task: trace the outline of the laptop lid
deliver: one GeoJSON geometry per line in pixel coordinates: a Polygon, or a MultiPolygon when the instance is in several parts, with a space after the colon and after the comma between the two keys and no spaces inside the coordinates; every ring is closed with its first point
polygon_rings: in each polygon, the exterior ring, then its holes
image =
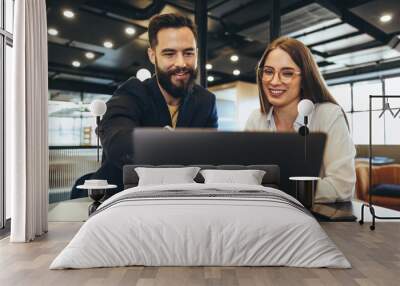
{"type": "Polygon", "coordinates": [[[231,132],[206,129],[179,129],[171,130],[156,128],[136,128],[133,133],[134,157],[134,164],[164,165],[168,164],[187,165],[200,164],[223,165],[231,164],[235,165],[276,164],[280,166],[281,172],[281,189],[293,195],[293,187],[288,178],[292,176],[319,176],[320,172],[326,139],[326,135],[322,133],[311,133],[306,137],[293,133],[251,132],[231,132]]]}

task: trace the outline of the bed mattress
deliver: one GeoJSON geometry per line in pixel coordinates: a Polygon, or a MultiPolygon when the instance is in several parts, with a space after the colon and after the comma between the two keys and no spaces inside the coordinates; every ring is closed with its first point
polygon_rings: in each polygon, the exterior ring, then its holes
{"type": "Polygon", "coordinates": [[[99,208],[84,224],[72,240],[50,265],[50,269],[109,267],[137,265],[152,266],[277,266],[351,268],[350,264],[314,218],[297,200],[277,189],[260,186],[235,184],[194,184],[181,184],[135,187],[121,192],[105,201],[99,208]]]}

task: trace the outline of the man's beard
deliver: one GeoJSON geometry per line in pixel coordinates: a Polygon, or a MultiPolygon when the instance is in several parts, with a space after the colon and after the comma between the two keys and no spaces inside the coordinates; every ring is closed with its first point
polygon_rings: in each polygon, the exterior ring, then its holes
{"type": "Polygon", "coordinates": [[[173,69],[165,72],[161,70],[156,63],[156,73],[158,81],[162,88],[170,95],[175,98],[184,98],[192,89],[194,85],[195,80],[197,76],[197,69],[187,68],[189,67],[177,68],[173,69]],[[179,86],[174,84],[172,81],[172,76],[177,73],[188,72],[189,76],[187,80],[178,81],[181,83],[179,86]]]}

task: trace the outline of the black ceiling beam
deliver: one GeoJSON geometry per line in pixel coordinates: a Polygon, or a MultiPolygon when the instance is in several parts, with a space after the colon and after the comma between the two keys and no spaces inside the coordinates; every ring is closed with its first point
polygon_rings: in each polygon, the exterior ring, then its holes
{"type": "Polygon", "coordinates": [[[296,35],[295,38],[303,37],[317,32],[324,31],[328,29],[333,28],[337,26],[339,26],[343,24],[344,24],[341,20],[340,22],[326,26],[313,30],[309,32],[307,32],[300,34],[296,35]]]}
{"type": "Polygon", "coordinates": [[[396,60],[398,61],[393,61],[381,63],[372,63],[368,65],[361,67],[348,70],[331,73],[329,73],[324,75],[325,80],[347,77],[369,73],[382,71],[400,68],[400,60],[396,60]]]}
{"type": "Polygon", "coordinates": [[[240,81],[250,83],[256,83],[255,77],[251,78],[253,79],[238,77],[234,77],[236,78],[223,78],[215,81],[209,84],[210,87],[214,86],[218,86],[219,85],[231,83],[236,81],[240,81]]]}
{"type": "Polygon", "coordinates": [[[271,42],[279,37],[281,33],[281,17],[280,0],[272,0],[271,2],[270,0],[271,10],[270,17],[269,34],[269,38],[270,42],[271,42]]]}
{"type": "Polygon", "coordinates": [[[238,12],[244,11],[243,10],[243,9],[252,5],[256,4],[261,0],[254,0],[244,4],[241,4],[237,7],[227,12],[222,15],[221,14],[221,19],[225,18],[238,12]]]}
{"type": "MultiPolygon", "coordinates": [[[[188,13],[195,13],[195,10],[197,9],[190,9],[173,2],[173,1],[164,0],[164,4],[165,3],[169,5],[184,11],[188,13]]],[[[219,18],[208,14],[207,17],[209,18],[217,21],[220,22],[220,20],[219,18]]],[[[208,11],[207,7],[206,10],[208,11]]],[[[207,2],[206,0],[205,2],[207,2]]]]}
{"type": "Polygon", "coordinates": [[[245,39],[245,37],[235,34],[223,33],[208,33],[209,37],[212,37],[222,42],[222,43],[214,47],[213,46],[213,50],[209,51],[209,59],[213,58],[218,54],[217,51],[228,46],[232,47],[234,49],[239,49],[239,46],[242,51],[244,51],[243,50],[249,42],[245,39]]]}
{"type": "MultiPolygon", "coordinates": [[[[234,34],[232,35],[220,35],[221,40],[222,38],[226,42],[214,48],[209,54],[209,58],[210,60],[214,57],[216,56],[215,50],[216,51],[228,45],[232,46],[231,42],[235,44],[235,46],[239,46],[241,50],[241,52],[250,57],[254,57],[254,55],[250,55],[244,51],[246,47],[247,44],[252,44],[245,40],[245,38],[239,35],[234,34]]],[[[310,49],[312,53],[321,57],[325,58],[329,56],[329,54],[328,53],[320,52],[316,50],[312,49],[310,49]]]]}
{"type": "Polygon", "coordinates": [[[195,0],[195,22],[197,26],[198,34],[198,39],[197,43],[198,49],[198,59],[199,75],[199,79],[200,85],[206,88],[207,86],[207,80],[206,75],[207,73],[205,67],[207,59],[207,22],[208,24],[207,17],[207,1],[201,0],[195,0]]]}
{"type": "Polygon", "coordinates": [[[318,67],[321,67],[319,68],[329,66],[335,64],[335,63],[327,61],[321,61],[323,62],[319,62],[317,63],[318,67]]]}
{"type": "Polygon", "coordinates": [[[55,80],[49,80],[49,89],[62,90],[74,91],[79,92],[95,93],[106,94],[111,94],[115,91],[116,87],[102,84],[91,83],[79,81],[69,80],[57,79],[53,79],[55,80]]]}
{"type": "Polygon", "coordinates": [[[391,40],[391,36],[386,34],[382,31],[355,14],[351,12],[346,8],[339,4],[346,1],[321,0],[315,0],[320,5],[333,12],[345,22],[356,28],[363,33],[365,33],[371,36],[383,44],[387,44],[391,40]]]}
{"type": "Polygon", "coordinates": [[[176,3],[175,4],[173,0],[172,1],[164,0],[164,3],[172,6],[188,13],[193,13],[195,12],[195,8],[191,9],[183,6],[176,3]]]}
{"type": "Polygon", "coordinates": [[[240,80],[243,81],[255,83],[256,81],[255,72],[254,70],[254,75],[252,72],[251,75],[248,73],[239,74],[241,75],[237,76],[236,76],[232,74],[227,74],[227,73],[214,70],[210,72],[210,75],[212,75],[216,77],[221,78],[220,80],[215,80],[212,85],[224,83],[236,81],[240,80]]]}
{"type": "MultiPolygon", "coordinates": [[[[234,31],[232,32],[239,32],[246,29],[262,23],[270,20],[270,16],[266,13],[264,16],[251,20],[240,26],[234,31]]],[[[296,2],[293,4],[288,6],[281,9],[281,16],[282,16],[289,13],[308,5],[314,2],[314,0],[306,0],[304,1],[296,2]]]]}
{"type": "MultiPolygon", "coordinates": [[[[134,8],[128,5],[114,4],[109,3],[105,0],[99,1],[100,4],[97,3],[98,0],[94,0],[96,1],[91,1],[87,3],[81,8],[87,11],[94,12],[98,14],[100,9],[102,14],[106,16],[111,17],[112,14],[116,16],[111,18],[121,17],[125,19],[144,20],[148,19],[152,16],[159,13],[163,7],[167,4],[184,11],[188,13],[194,13],[194,10],[192,10],[172,2],[164,0],[157,1],[161,7],[157,6],[157,9],[153,7],[154,15],[147,12],[141,16],[141,18],[136,17],[131,17],[130,14],[132,10],[136,11],[135,13],[140,15],[140,9],[134,8]],[[105,2],[107,4],[101,4],[105,2]]],[[[209,18],[220,22],[220,19],[211,15],[207,15],[209,18]]],[[[149,7],[144,8],[148,9],[149,7]]]]}
{"type": "Polygon", "coordinates": [[[58,72],[54,72],[51,76],[49,72],[48,77],[49,82],[51,80],[52,80],[56,79],[59,74],[58,72]]]}
{"type": "Polygon", "coordinates": [[[325,58],[329,56],[328,54],[324,52],[320,52],[316,50],[310,48],[310,51],[314,54],[319,56],[325,58]]]}
{"type": "Polygon", "coordinates": [[[98,69],[90,68],[76,68],[65,65],[53,63],[49,62],[48,66],[48,70],[51,71],[58,73],[62,73],[80,76],[84,76],[97,78],[102,79],[109,79],[117,82],[124,81],[130,77],[132,75],[128,74],[115,72],[106,71],[98,69]]]}
{"type": "Polygon", "coordinates": [[[328,56],[328,54],[324,52],[320,52],[316,50],[310,48],[311,53],[315,55],[317,55],[323,58],[324,58],[324,62],[329,63],[327,64],[332,64],[334,63],[325,60],[328,56]]]}
{"type": "Polygon", "coordinates": [[[140,20],[145,20],[149,19],[152,15],[158,14],[165,5],[164,0],[153,0],[152,4],[148,5],[146,8],[142,9],[136,8],[130,5],[121,3],[116,1],[102,0],[93,0],[85,3],[87,6],[96,8],[101,9],[109,13],[115,14],[129,19],[140,20]]]}
{"type": "MultiPolygon", "coordinates": [[[[230,29],[228,33],[225,29],[224,33],[214,33],[214,36],[219,39],[223,39],[224,43],[222,45],[215,47],[215,51],[225,46],[239,43],[238,46],[243,47],[247,42],[244,37],[236,34],[241,31],[248,28],[270,20],[269,14],[263,16],[245,23],[245,24],[238,27],[234,28],[226,24],[226,29],[230,29]]],[[[281,16],[296,10],[310,4],[314,2],[314,0],[305,0],[303,1],[297,2],[293,4],[281,9],[281,16]]],[[[326,57],[326,54],[317,52],[318,51],[312,52],[321,56],[326,57]]],[[[223,24],[223,18],[226,14],[221,17],[223,24]]],[[[241,9],[237,9],[238,11],[243,9],[243,6],[241,9]]],[[[252,3],[258,0],[251,2],[252,3]]]]}
{"type": "Polygon", "coordinates": [[[350,1],[341,1],[344,2],[340,4],[345,5],[346,8],[349,9],[365,4],[369,2],[376,1],[374,0],[354,0],[350,1]]]}
{"type": "Polygon", "coordinates": [[[209,70],[209,74],[214,76],[221,77],[229,77],[236,78],[231,74],[227,74],[227,73],[215,70],[211,70],[210,72],[209,70]]]}
{"type": "Polygon", "coordinates": [[[93,47],[86,47],[87,44],[86,43],[78,42],[73,40],[69,40],[65,43],[61,43],[56,41],[51,40],[53,39],[48,39],[48,45],[51,46],[66,47],[70,48],[74,50],[78,50],[82,52],[86,52],[89,50],[95,54],[95,58],[96,60],[101,57],[104,56],[104,51],[102,50],[100,51],[96,46],[96,50],[93,49],[93,47]],[[83,44],[84,46],[81,45],[83,44]]]}
{"type": "MultiPolygon", "coordinates": [[[[377,41],[370,41],[372,42],[368,42],[345,48],[341,49],[334,50],[330,52],[319,52],[314,49],[311,49],[312,53],[319,56],[323,57],[324,59],[345,54],[352,53],[356,51],[358,52],[360,51],[369,49],[383,46],[381,42],[377,41]]],[[[334,64],[331,62],[330,62],[330,63],[334,64]]],[[[328,62],[330,61],[325,61],[328,62]]]]}
{"type": "Polygon", "coordinates": [[[84,4],[85,1],[88,1],[86,0],[72,0],[74,1],[68,0],[46,0],[46,7],[47,11],[48,11],[55,7],[73,7],[71,6],[77,7],[84,4]]]}
{"type": "MultiPolygon", "coordinates": [[[[326,44],[337,41],[353,37],[358,36],[364,34],[361,32],[357,31],[352,33],[340,36],[326,40],[319,42],[318,42],[314,44],[308,45],[309,48],[313,48],[313,47],[326,44]]],[[[348,40],[351,41],[351,39],[348,40]]]]}
{"type": "Polygon", "coordinates": [[[330,55],[327,57],[337,56],[342,54],[346,54],[350,53],[357,52],[368,49],[382,46],[382,43],[378,41],[370,41],[372,42],[368,42],[353,46],[348,47],[346,48],[335,50],[328,53],[330,55]]]}
{"type": "Polygon", "coordinates": [[[210,11],[230,1],[231,0],[221,0],[221,1],[209,7],[208,6],[208,11],[210,11]]]}

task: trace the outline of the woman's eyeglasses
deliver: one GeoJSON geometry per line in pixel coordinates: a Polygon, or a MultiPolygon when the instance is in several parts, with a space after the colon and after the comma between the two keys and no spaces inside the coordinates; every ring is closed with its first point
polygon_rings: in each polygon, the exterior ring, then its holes
{"type": "MultiPolygon", "coordinates": [[[[302,72],[289,68],[284,68],[280,70],[279,69],[278,74],[279,80],[283,83],[290,83],[296,75],[300,75],[301,73],[302,72]]],[[[262,67],[264,68],[259,68],[259,72],[263,81],[272,81],[277,71],[274,68],[270,67],[262,67]]]]}

